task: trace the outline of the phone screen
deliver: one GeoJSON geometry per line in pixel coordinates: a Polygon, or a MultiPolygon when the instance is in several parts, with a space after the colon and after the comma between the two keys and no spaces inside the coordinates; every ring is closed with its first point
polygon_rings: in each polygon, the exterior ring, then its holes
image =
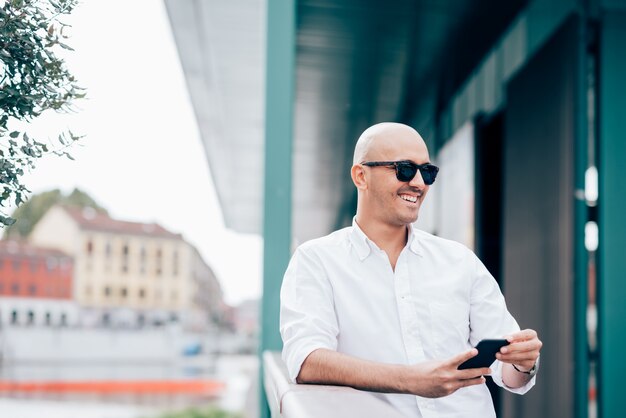
{"type": "Polygon", "coordinates": [[[500,348],[509,344],[509,342],[505,339],[486,339],[480,341],[475,347],[478,351],[477,355],[461,364],[458,368],[459,370],[466,369],[488,367],[496,360],[495,354],[499,352],[500,348]]]}

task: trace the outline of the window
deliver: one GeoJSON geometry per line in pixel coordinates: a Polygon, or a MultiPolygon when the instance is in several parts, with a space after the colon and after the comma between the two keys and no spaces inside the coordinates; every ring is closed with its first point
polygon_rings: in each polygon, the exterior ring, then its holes
{"type": "Polygon", "coordinates": [[[21,267],[21,263],[19,259],[14,259],[12,265],[13,263],[13,270],[15,271],[19,271],[21,267]]]}
{"type": "Polygon", "coordinates": [[[139,289],[139,298],[141,299],[145,298],[146,293],[145,289],[141,288],[143,289],[139,289]]]}
{"type": "Polygon", "coordinates": [[[33,273],[37,271],[38,264],[37,260],[31,260],[29,263],[29,265],[31,273],[33,273]]]}
{"type": "Polygon", "coordinates": [[[178,252],[175,250],[173,254],[173,275],[176,276],[178,275],[178,267],[179,261],[178,256],[178,252]]]}
{"type": "Polygon", "coordinates": [[[144,246],[142,246],[140,250],[140,274],[145,274],[146,270],[146,265],[145,267],[146,259],[146,250],[144,246]]]}
{"type": "Polygon", "coordinates": [[[121,292],[120,291],[122,298],[126,298],[126,297],[128,293],[127,289],[126,287],[122,287],[121,292]]]}
{"type": "Polygon", "coordinates": [[[58,265],[58,261],[56,258],[52,257],[48,257],[46,260],[46,267],[48,272],[51,272],[52,270],[56,269],[58,265]]]}
{"type": "Polygon", "coordinates": [[[86,244],[86,251],[88,256],[91,256],[93,253],[93,243],[91,239],[89,239],[86,244]]]}
{"type": "Polygon", "coordinates": [[[11,287],[11,290],[13,294],[18,294],[20,290],[20,286],[19,283],[13,283],[11,287]]]}
{"type": "Polygon", "coordinates": [[[19,319],[18,315],[18,312],[15,310],[14,309],[11,313],[11,324],[18,324],[19,319]]]}
{"type": "Polygon", "coordinates": [[[27,316],[27,324],[29,325],[33,325],[35,321],[35,315],[33,311],[31,310],[29,310],[27,316]]]}
{"type": "Polygon", "coordinates": [[[160,276],[162,273],[162,251],[159,247],[156,252],[156,267],[155,271],[157,276],[160,276]]]}
{"type": "Polygon", "coordinates": [[[123,245],[122,250],[122,272],[124,273],[128,272],[128,265],[129,251],[129,247],[127,243],[123,245]]]}
{"type": "Polygon", "coordinates": [[[62,313],[60,317],[60,323],[61,327],[63,327],[67,326],[67,317],[66,313],[62,313]]]}
{"type": "Polygon", "coordinates": [[[30,284],[28,290],[29,294],[32,295],[36,295],[37,291],[37,288],[35,284],[30,284]]]}
{"type": "Polygon", "coordinates": [[[46,326],[50,326],[52,322],[51,318],[51,314],[50,312],[46,312],[45,315],[45,324],[46,326]]]}
{"type": "Polygon", "coordinates": [[[105,298],[108,298],[111,294],[111,288],[108,286],[107,285],[104,289],[104,294],[105,298]]]}
{"type": "Polygon", "coordinates": [[[105,256],[108,258],[110,258],[112,250],[111,245],[112,244],[108,241],[107,240],[105,247],[105,256]]]}

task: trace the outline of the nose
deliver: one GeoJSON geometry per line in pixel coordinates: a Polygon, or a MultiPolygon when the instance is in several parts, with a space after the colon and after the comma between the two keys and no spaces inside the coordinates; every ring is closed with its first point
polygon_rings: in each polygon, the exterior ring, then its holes
{"type": "Polygon", "coordinates": [[[425,189],[426,185],[422,177],[420,169],[419,171],[418,169],[415,175],[412,180],[408,183],[410,187],[415,187],[421,189],[425,189]]]}

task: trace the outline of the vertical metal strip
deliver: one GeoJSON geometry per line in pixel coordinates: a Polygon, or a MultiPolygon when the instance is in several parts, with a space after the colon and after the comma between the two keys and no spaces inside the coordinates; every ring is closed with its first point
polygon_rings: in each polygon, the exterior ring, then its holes
{"type": "Polygon", "coordinates": [[[615,417],[624,415],[622,382],[626,373],[626,357],[623,350],[626,345],[626,184],[623,167],[626,152],[626,142],[624,138],[626,130],[626,118],[624,114],[626,107],[626,84],[623,79],[626,72],[626,56],[623,51],[626,40],[626,11],[604,10],[602,16],[600,40],[599,87],[599,121],[600,125],[599,146],[599,243],[598,253],[599,291],[598,297],[599,331],[599,405],[600,417],[615,417]]]}
{"type": "Polygon", "coordinates": [[[588,125],[594,122],[589,120],[588,103],[589,98],[588,94],[589,84],[594,80],[589,78],[587,18],[584,13],[579,24],[577,43],[577,52],[578,64],[575,90],[577,119],[574,142],[574,171],[573,175],[575,195],[574,208],[574,239],[573,243],[574,275],[574,333],[574,410],[576,418],[584,418],[588,416],[589,367],[587,330],[588,282],[588,254],[585,244],[585,226],[588,219],[588,209],[585,198],[585,173],[588,166],[588,125]]]}
{"type": "Polygon", "coordinates": [[[282,278],[290,257],[291,229],[292,145],[294,110],[295,60],[296,24],[295,20],[296,8],[296,0],[267,0],[267,17],[265,107],[265,166],[263,235],[264,239],[263,292],[261,319],[260,369],[261,417],[268,417],[270,413],[263,387],[262,353],[266,350],[280,350],[282,346],[279,330],[279,315],[280,289],[282,278]]]}

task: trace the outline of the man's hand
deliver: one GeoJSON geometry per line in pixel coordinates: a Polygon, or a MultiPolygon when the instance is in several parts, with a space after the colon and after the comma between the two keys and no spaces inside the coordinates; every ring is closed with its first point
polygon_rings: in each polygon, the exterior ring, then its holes
{"type": "Polygon", "coordinates": [[[504,363],[514,364],[520,371],[528,371],[534,366],[537,360],[542,344],[534,330],[530,329],[526,329],[505,337],[510,343],[510,344],[501,348],[499,353],[496,354],[496,358],[504,363]]]}
{"type": "Polygon", "coordinates": [[[435,398],[450,395],[460,388],[468,386],[481,384],[485,382],[483,375],[487,375],[491,373],[490,368],[478,368],[461,370],[457,370],[459,365],[478,354],[478,350],[471,349],[450,359],[442,361],[430,361],[410,366],[408,386],[413,394],[424,397],[435,398]]]}

